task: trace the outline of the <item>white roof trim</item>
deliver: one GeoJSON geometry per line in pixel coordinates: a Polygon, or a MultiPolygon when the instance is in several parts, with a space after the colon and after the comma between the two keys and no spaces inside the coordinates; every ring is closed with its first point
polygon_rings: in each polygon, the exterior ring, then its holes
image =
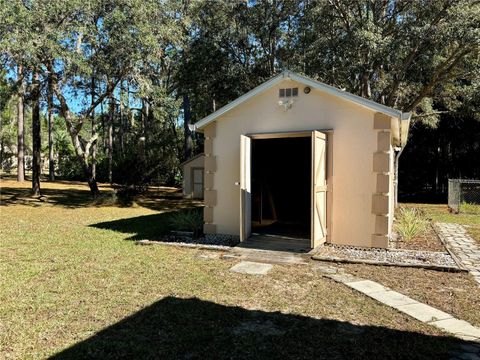
{"type": "Polygon", "coordinates": [[[243,95],[214,112],[206,117],[195,123],[195,129],[202,129],[217,118],[239,105],[245,102],[254,96],[266,90],[283,81],[284,78],[283,73],[278,75],[267,81],[243,95]]]}
{"type": "Polygon", "coordinates": [[[394,109],[378,103],[353,94],[329,85],[311,79],[298,74],[292,73],[288,71],[286,73],[290,74],[291,79],[335,96],[337,96],[351,102],[364,107],[384,114],[393,117],[400,117],[402,113],[401,111],[394,109]]]}
{"type": "Polygon", "coordinates": [[[196,123],[195,130],[201,130],[216,119],[244,102],[283,81],[290,79],[319,90],[338,97],[368,109],[379,112],[391,117],[398,118],[404,125],[400,127],[404,128],[402,132],[405,133],[405,126],[408,132],[408,125],[411,114],[400,111],[350,93],[320,82],[292,72],[287,70],[267,81],[216,111],[196,123]]]}

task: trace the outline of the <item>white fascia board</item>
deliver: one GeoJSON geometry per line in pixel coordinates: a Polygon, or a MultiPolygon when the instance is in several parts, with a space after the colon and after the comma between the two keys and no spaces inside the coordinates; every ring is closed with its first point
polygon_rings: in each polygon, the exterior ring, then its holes
{"type": "Polygon", "coordinates": [[[243,95],[204,118],[196,123],[195,126],[196,130],[200,130],[218,117],[224,114],[239,105],[248,100],[252,97],[266,90],[279,83],[283,80],[284,74],[283,72],[267,81],[243,95]]]}
{"type": "Polygon", "coordinates": [[[329,85],[316,81],[300,75],[294,73],[290,73],[290,78],[294,80],[327,93],[344,99],[366,108],[372,110],[379,112],[392,117],[399,118],[402,116],[402,112],[400,111],[367,99],[361,97],[339,89],[329,85]]]}

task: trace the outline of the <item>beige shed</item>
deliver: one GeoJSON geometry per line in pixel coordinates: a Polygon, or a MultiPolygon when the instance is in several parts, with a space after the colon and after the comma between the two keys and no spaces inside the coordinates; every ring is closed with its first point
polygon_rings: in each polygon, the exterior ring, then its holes
{"type": "Polygon", "coordinates": [[[261,236],[280,241],[300,240],[311,249],[323,243],[386,248],[392,232],[394,204],[394,156],[406,143],[410,119],[410,115],[291,72],[285,71],[196,123],[195,130],[205,134],[204,159],[205,170],[204,181],[205,192],[204,231],[209,237],[227,236],[238,237],[242,242],[251,241],[252,237],[261,236]]]}
{"type": "Polygon", "coordinates": [[[183,172],[183,182],[182,186],[183,192],[183,196],[187,198],[199,199],[203,199],[204,195],[204,154],[199,154],[186,161],[181,164],[183,172]]]}

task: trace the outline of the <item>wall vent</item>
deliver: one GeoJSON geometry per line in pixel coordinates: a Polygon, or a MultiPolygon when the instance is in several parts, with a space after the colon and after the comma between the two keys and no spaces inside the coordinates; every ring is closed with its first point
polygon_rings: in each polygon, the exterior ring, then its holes
{"type": "Polygon", "coordinates": [[[282,98],[286,98],[297,97],[298,95],[298,88],[281,88],[283,89],[279,89],[279,97],[282,98]]]}

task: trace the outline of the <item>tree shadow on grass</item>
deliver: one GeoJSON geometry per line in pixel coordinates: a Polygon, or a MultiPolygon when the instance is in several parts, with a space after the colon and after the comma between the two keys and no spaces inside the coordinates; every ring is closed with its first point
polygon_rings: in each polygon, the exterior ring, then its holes
{"type": "Polygon", "coordinates": [[[94,200],[88,188],[84,190],[76,188],[56,189],[42,189],[41,191],[42,197],[32,197],[30,189],[7,187],[3,187],[1,193],[1,200],[0,205],[4,206],[19,205],[35,207],[39,207],[46,204],[50,204],[67,208],[73,208],[93,206],[100,206],[109,202],[112,197],[112,192],[102,191],[100,199],[94,200]]]}
{"type": "Polygon", "coordinates": [[[162,211],[179,209],[202,205],[200,201],[189,199],[183,199],[180,193],[173,188],[165,188],[169,190],[150,190],[144,195],[135,197],[132,201],[120,201],[121,199],[115,198],[113,189],[101,189],[99,198],[93,199],[87,186],[83,184],[84,189],[78,187],[82,185],[75,182],[70,183],[64,182],[64,186],[71,185],[71,188],[42,188],[41,193],[41,197],[32,197],[30,189],[23,187],[7,187],[3,186],[1,189],[0,206],[21,205],[35,207],[39,207],[47,204],[69,208],[113,206],[124,207],[139,206],[153,210],[162,211]]]}
{"type": "Polygon", "coordinates": [[[374,326],[363,326],[335,320],[310,318],[304,316],[248,310],[240,307],[231,307],[205,301],[195,298],[185,299],[173,297],[167,297],[159,301],[82,341],[58,353],[50,358],[56,360],[69,359],[267,359],[448,359],[448,352],[455,349],[461,341],[450,337],[429,335],[374,326]]]}
{"type": "Polygon", "coordinates": [[[130,235],[124,240],[162,240],[167,233],[171,230],[170,220],[176,211],[171,211],[158,214],[147,215],[129,218],[121,219],[89,225],[90,227],[124,233],[130,235]]]}

